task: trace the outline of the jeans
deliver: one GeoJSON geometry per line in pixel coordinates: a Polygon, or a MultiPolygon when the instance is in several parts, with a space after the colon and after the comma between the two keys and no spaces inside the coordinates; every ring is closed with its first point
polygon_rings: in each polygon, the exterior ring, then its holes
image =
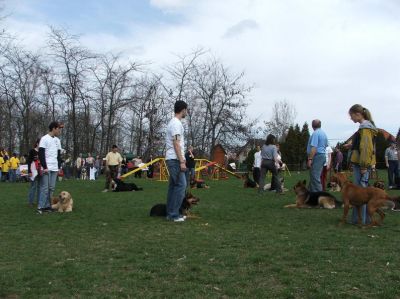
{"type": "Polygon", "coordinates": [[[254,167],[253,170],[253,180],[258,184],[259,184],[260,178],[260,168],[258,167],[254,167]]]}
{"type": "MultiPolygon", "coordinates": [[[[364,187],[368,187],[369,178],[370,174],[370,169],[368,169],[366,173],[362,174],[361,173],[361,169],[359,165],[355,164],[353,164],[353,183],[359,186],[364,187]]],[[[368,224],[372,221],[367,213],[367,204],[363,204],[365,205],[362,205],[362,213],[361,217],[362,221],[362,224],[368,224]]],[[[358,221],[358,211],[357,207],[353,207],[352,216],[352,223],[357,225],[358,221]]]]}
{"type": "Polygon", "coordinates": [[[278,176],[278,172],[274,160],[270,160],[264,159],[262,161],[260,173],[259,188],[259,192],[265,191],[264,190],[265,180],[266,174],[268,170],[271,171],[272,175],[271,182],[271,186],[274,186],[277,193],[281,193],[282,191],[281,183],[278,176]]]}
{"type": "Polygon", "coordinates": [[[10,169],[9,172],[9,181],[12,182],[16,182],[16,169],[10,169]]]}
{"type": "Polygon", "coordinates": [[[321,172],[322,174],[323,167],[326,161],[326,157],[325,154],[316,154],[313,159],[312,162],[310,172],[310,192],[318,192],[322,191],[321,176],[321,172]]]}
{"type": "Polygon", "coordinates": [[[399,172],[399,164],[397,160],[388,160],[389,167],[388,168],[388,176],[389,186],[396,186],[398,182],[399,172]]]}
{"type": "Polygon", "coordinates": [[[57,179],[58,171],[50,171],[46,174],[44,173],[40,178],[40,183],[39,181],[40,189],[40,194],[38,208],[47,208],[51,206],[50,202],[50,198],[51,198],[55,190],[56,181],[57,179]]]}
{"type": "Polygon", "coordinates": [[[166,162],[169,174],[169,182],[167,198],[167,219],[173,220],[179,218],[180,214],[179,210],[181,206],[183,200],[185,196],[186,185],[186,181],[185,172],[182,172],[180,168],[180,164],[179,160],[172,159],[170,160],[166,160],[166,162]]]}
{"type": "Polygon", "coordinates": [[[188,168],[186,172],[186,185],[189,186],[190,186],[191,181],[194,181],[195,179],[195,168],[188,168]]]}
{"type": "Polygon", "coordinates": [[[31,181],[28,197],[28,202],[31,206],[34,203],[35,195],[37,195],[37,202],[39,202],[40,196],[40,192],[39,183],[40,177],[38,176],[37,175],[33,181],[31,181]]]}

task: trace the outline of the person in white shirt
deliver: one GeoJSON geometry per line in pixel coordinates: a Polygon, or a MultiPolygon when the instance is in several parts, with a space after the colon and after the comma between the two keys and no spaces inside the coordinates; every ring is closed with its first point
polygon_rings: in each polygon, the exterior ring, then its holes
{"type": "Polygon", "coordinates": [[[253,172],[253,179],[256,183],[257,185],[259,184],[260,176],[261,160],[262,162],[261,153],[261,149],[259,145],[256,147],[256,151],[254,155],[253,172]]]}
{"type": "Polygon", "coordinates": [[[183,222],[186,218],[178,212],[185,196],[186,184],[186,161],[184,155],[185,151],[184,128],[181,121],[187,114],[187,104],[183,101],[177,101],[174,106],[174,110],[175,116],[168,124],[166,132],[166,153],[165,158],[169,174],[169,182],[167,198],[167,219],[176,222],[183,222]]]}
{"type": "Polygon", "coordinates": [[[58,172],[61,167],[61,144],[60,139],[56,136],[59,136],[61,132],[63,125],[57,122],[52,122],[49,126],[49,133],[42,137],[39,143],[39,158],[42,169],[42,175],[40,178],[40,195],[37,212],[38,214],[42,214],[44,212],[52,212],[50,199],[53,194],[55,189],[58,172]]]}
{"type": "Polygon", "coordinates": [[[326,157],[326,161],[322,170],[321,175],[321,179],[322,191],[326,191],[326,181],[328,172],[331,168],[332,160],[332,155],[333,151],[331,147],[329,145],[326,147],[326,151],[325,153],[326,157]]]}

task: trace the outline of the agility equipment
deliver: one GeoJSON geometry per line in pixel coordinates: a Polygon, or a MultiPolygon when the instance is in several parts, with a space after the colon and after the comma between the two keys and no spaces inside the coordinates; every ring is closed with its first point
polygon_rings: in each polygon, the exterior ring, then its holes
{"type": "MultiPolygon", "coordinates": [[[[197,180],[202,176],[207,176],[214,180],[226,179],[228,178],[227,174],[240,178],[242,177],[240,175],[225,168],[220,165],[216,162],[205,159],[195,159],[196,163],[195,171],[197,180]],[[207,172],[210,167],[211,169],[211,173],[207,172]]],[[[169,177],[168,169],[166,165],[165,158],[156,158],[147,163],[144,164],[137,168],[133,170],[128,172],[120,177],[122,180],[132,175],[137,172],[147,168],[149,166],[158,163],[159,167],[158,181],[168,181],[169,177]]]]}
{"type": "Polygon", "coordinates": [[[168,181],[169,173],[168,174],[168,169],[166,166],[165,159],[163,158],[156,158],[147,163],[144,164],[139,167],[134,169],[135,170],[130,171],[123,175],[121,177],[122,180],[131,175],[141,170],[148,168],[148,166],[152,165],[156,163],[159,163],[160,170],[159,173],[159,181],[168,181]]]}

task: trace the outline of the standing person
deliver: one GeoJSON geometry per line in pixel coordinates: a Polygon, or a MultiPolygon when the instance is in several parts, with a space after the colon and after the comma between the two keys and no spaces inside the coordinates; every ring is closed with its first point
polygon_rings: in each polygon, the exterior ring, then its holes
{"type": "Polygon", "coordinates": [[[259,145],[256,146],[256,151],[254,155],[253,172],[253,179],[256,184],[259,184],[260,177],[261,161],[262,161],[261,154],[261,149],[259,145]]]}
{"type": "Polygon", "coordinates": [[[89,176],[90,170],[90,169],[94,167],[94,158],[91,153],[88,153],[88,155],[86,159],[86,165],[85,163],[86,167],[87,173],[89,176]]]}
{"type": "Polygon", "coordinates": [[[395,142],[391,142],[390,146],[385,150],[385,162],[386,166],[388,169],[388,180],[389,184],[388,188],[390,189],[394,189],[395,188],[400,187],[399,176],[399,170],[398,151],[395,142]]]}
{"type": "Polygon", "coordinates": [[[81,152],[76,160],[76,163],[75,163],[77,171],[77,175],[76,178],[79,179],[81,178],[81,173],[82,169],[84,166],[84,157],[83,159],[82,154],[81,152]]]}
{"type": "Polygon", "coordinates": [[[18,158],[16,153],[13,153],[11,158],[10,159],[10,168],[9,172],[10,182],[16,182],[17,170],[19,168],[20,162],[19,158],[18,158]]]}
{"type": "Polygon", "coordinates": [[[97,179],[101,172],[101,171],[103,160],[99,155],[96,156],[95,165],[96,170],[95,173],[95,178],[97,179]]]}
{"type": "Polygon", "coordinates": [[[272,175],[271,182],[271,186],[273,185],[277,194],[283,194],[282,190],[281,183],[278,176],[278,171],[275,164],[279,162],[278,152],[276,145],[276,138],[273,134],[269,134],[266,139],[266,141],[261,150],[261,156],[262,158],[259,185],[259,189],[258,192],[260,193],[264,191],[265,179],[267,171],[271,171],[272,175]]]}
{"type": "Polygon", "coordinates": [[[2,152],[0,150],[0,183],[2,180],[2,167],[4,163],[4,160],[2,152]]]}
{"type": "Polygon", "coordinates": [[[312,135],[310,136],[307,147],[307,152],[308,158],[307,165],[310,169],[310,192],[317,192],[322,191],[321,177],[321,173],[324,165],[326,161],[326,148],[328,144],[328,140],[326,134],[322,131],[321,126],[321,121],[317,119],[312,121],[312,127],[314,131],[312,135]]]}
{"type": "Polygon", "coordinates": [[[2,170],[2,181],[9,181],[9,172],[10,164],[8,155],[4,155],[3,157],[2,170]]]}
{"type": "MultiPolygon", "coordinates": [[[[352,163],[354,184],[363,187],[367,187],[369,181],[370,173],[372,166],[376,164],[375,147],[375,139],[378,133],[369,110],[358,104],[354,104],[349,110],[349,114],[352,121],[360,124],[358,131],[353,136],[351,141],[345,147],[351,147],[350,163],[352,163]]],[[[362,224],[369,224],[370,220],[367,214],[366,204],[362,206],[362,224]]],[[[352,219],[352,223],[357,224],[358,218],[358,214],[357,207],[353,207],[352,219]]]]}
{"type": "MultiPolygon", "coordinates": [[[[134,159],[134,169],[136,169],[140,167],[143,162],[141,156],[139,156],[134,159]]],[[[137,178],[141,178],[142,174],[143,171],[141,169],[139,170],[134,173],[134,177],[137,178]]]]}
{"type": "Polygon", "coordinates": [[[328,145],[326,148],[326,161],[323,167],[321,174],[321,178],[322,191],[326,191],[326,181],[328,173],[328,172],[331,168],[332,160],[332,152],[333,152],[332,148],[328,145]]]}
{"type": "Polygon", "coordinates": [[[186,218],[180,214],[179,209],[185,196],[186,184],[186,178],[185,174],[186,170],[186,163],[184,155],[185,151],[184,130],[181,120],[187,116],[187,104],[183,101],[175,101],[174,108],[175,117],[170,120],[167,126],[166,133],[166,154],[165,158],[169,174],[169,182],[167,198],[167,219],[176,222],[183,222],[186,218]]]}
{"type": "Polygon", "coordinates": [[[58,172],[61,167],[61,143],[58,137],[61,132],[61,125],[57,122],[52,122],[49,126],[49,133],[44,136],[40,139],[39,146],[39,157],[40,163],[43,169],[42,171],[42,175],[40,178],[40,195],[37,213],[41,214],[44,212],[52,212],[50,199],[52,196],[55,189],[58,172]]]}
{"type": "Polygon", "coordinates": [[[338,147],[335,150],[335,166],[334,171],[336,172],[340,172],[342,171],[343,155],[343,154],[338,147]]]}
{"type": "Polygon", "coordinates": [[[106,179],[105,188],[102,192],[108,192],[110,188],[111,181],[117,178],[121,165],[122,161],[122,157],[118,151],[118,147],[117,145],[113,145],[111,151],[106,155],[105,166],[106,179]]]}
{"type": "Polygon", "coordinates": [[[194,157],[193,150],[193,146],[189,146],[188,150],[185,154],[186,164],[187,171],[186,172],[186,183],[187,187],[190,186],[191,182],[195,180],[195,165],[196,163],[194,157]]]}
{"type": "Polygon", "coordinates": [[[40,139],[37,139],[33,147],[30,151],[27,159],[28,169],[28,176],[31,182],[29,191],[28,196],[28,205],[32,208],[34,204],[35,194],[37,197],[37,203],[39,203],[40,196],[40,192],[39,183],[42,169],[41,168],[39,158],[39,145],[40,139]]]}

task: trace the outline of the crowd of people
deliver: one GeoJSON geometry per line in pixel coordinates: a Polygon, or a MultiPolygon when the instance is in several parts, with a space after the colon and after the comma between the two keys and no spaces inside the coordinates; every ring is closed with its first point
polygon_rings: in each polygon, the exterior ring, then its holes
{"type": "MultiPolygon", "coordinates": [[[[49,125],[49,132],[41,138],[36,140],[28,155],[20,157],[15,153],[11,155],[4,149],[0,148],[0,181],[15,182],[21,175],[19,168],[21,164],[27,164],[27,172],[25,176],[31,183],[28,196],[28,205],[33,206],[36,198],[39,214],[44,212],[51,211],[50,199],[55,189],[57,177],[73,178],[75,172],[75,179],[97,179],[100,173],[104,172],[106,176],[104,192],[110,191],[110,182],[128,171],[138,169],[135,173],[135,178],[141,178],[143,170],[147,170],[147,176],[152,178],[154,170],[153,165],[144,168],[144,164],[140,156],[128,161],[120,154],[117,145],[113,145],[111,150],[104,159],[99,156],[94,157],[90,152],[86,155],[80,154],[74,162],[70,157],[61,158],[61,143],[58,137],[63,127],[63,123],[53,122],[49,125]]],[[[169,184],[167,196],[167,219],[177,222],[181,222],[185,220],[184,216],[179,214],[179,208],[188,187],[203,186],[195,177],[195,163],[194,149],[190,145],[185,153],[184,128],[181,121],[187,115],[187,103],[178,100],[174,105],[175,117],[168,123],[166,131],[166,152],[165,159],[169,174],[169,184]]],[[[368,186],[371,171],[376,164],[375,149],[375,139],[378,133],[369,110],[357,104],[352,106],[349,110],[349,114],[352,121],[359,124],[359,129],[344,147],[350,150],[350,161],[353,172],[354,183],[363,187],[368,186]]],[[[310,192],[325,191],[328,172],[332,169],[336,172],[342,171],[343,155],[339,148],[332,150],[328,143],[328,137],[322,129],[321,120],[316,119],[311,122],[313,131],[308,141],[307,148],[307,164],[310,173],[309,188],[310,192]]],[[[274,191],[278,194],[283,194],[282,181],[279,173],[286,167],[282,160],[277,139],[274,135],[268,134],[264,145],[258,147],[254,155],[253,178],[258,187],[258,192],[263,194],[266,175],[268,171],[272,174],[270,191],[274,191]]],[[[385,151],[385,161],[388,172],[389,189],[400,188],[400,180],[398,154],[394,141],[385,151]]],[[[362,210],[363,224],[369,224],[365,205],[362,210]]],[[[355,224],[357,220],[357,210],[353,209],[352,220],[355,224]]]]}

